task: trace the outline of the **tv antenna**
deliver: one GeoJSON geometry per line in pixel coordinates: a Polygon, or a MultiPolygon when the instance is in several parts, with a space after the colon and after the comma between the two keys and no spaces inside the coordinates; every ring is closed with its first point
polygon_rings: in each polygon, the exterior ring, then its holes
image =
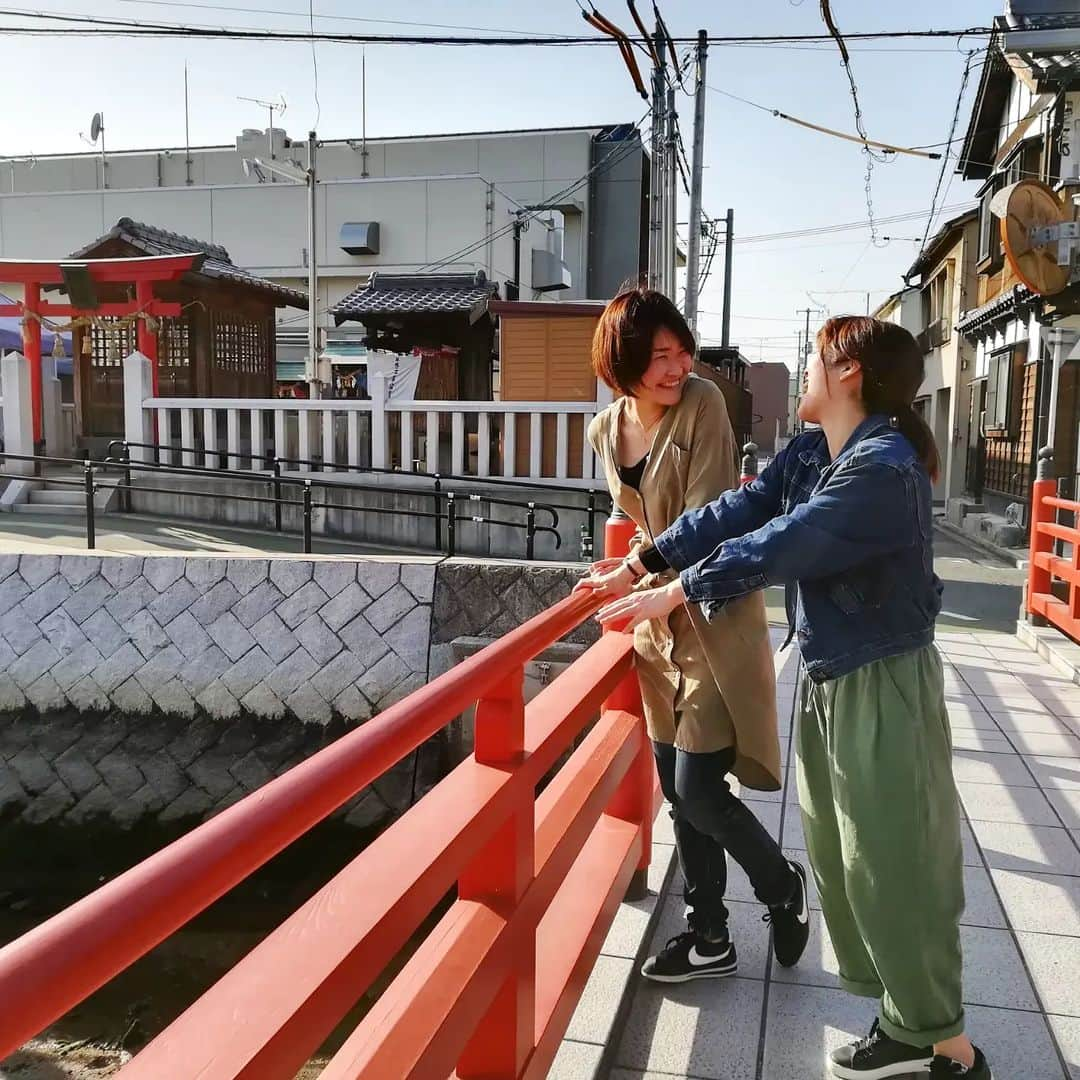
{"type": "Polygon", "coordinates": [[[10,169],[10,189],[11,193],[15,193],[15,166],[18,164],[25,164],[31,170],[35,168],[37,161],[35,154],[31,153],[28,157],[13,157],[5,159],[10,169]]]}
{"type": "MultiPolygon", "coordinates": [[[[282,93],[277,102],[270,101],[248,97],[238,96],[237,100],[254,104],[267,110],[269,114],[269,122],[267,131],[268,143],[268,156],[270,161],[275,159],[273,134],[275,113],[282,117],[287,109],[287,101],[282,93]]],[[[270,181],[273,182],[273,176],[270,181]]]]}
{"type": "Polygon", "coordinates": [[[100,141],[102,178],[102,189],[108,188],[106,151],[105,144],[105,129],[102,112],[95,112],[91,120],[89,137],[80,131],[80,138],[89,145],[94,146],[100,141]]]}
{"type": "Polygon", "coordinates": [[[990,211],[1000,218],[1000,232],[1007,262],[1018,279],[1031,291],[1040,295],[1052,295],[1061,291],[1070,283],[1076,242],[1080,239],[1080,223],[1073,221],[1071,212],[1063,205],[1054,191],[1042,182],[1028,179],[1007,186],[992,197],[990,211]]]}

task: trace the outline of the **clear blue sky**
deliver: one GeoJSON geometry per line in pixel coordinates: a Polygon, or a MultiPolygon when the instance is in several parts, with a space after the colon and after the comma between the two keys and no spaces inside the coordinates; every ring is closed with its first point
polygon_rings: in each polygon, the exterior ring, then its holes
{"type": "MultiPolygon", "coordinates": [[[[242,127],[264,126],[266,114],[237,97],[287,98],[283,127],[300,137],[314,122],[325,139],[360,134],[360,49],[350,45],[319,45],[317,115],[310,45],[252,43],[0,37],[2,64],[9,90],[0,153],[77,151],[93,110],[104,110],[110,149],[183,144],[183,63],[189,63],[192,144],[229,143],[242,127]]],[[[367,48],[368,136],[637,121],[644,111],[615,50],[377,47],[367,48]]],[[[737,235],[748,236],[866,219],[861,148],[799,128],[714,92],[707,98],[704,205],[714,217],[734,206],[737,235]]],[[[867,230],[735,246],[733,339],[752,358],[793,360],[796,313],[812,295],[833,313],[865,309],[868,289],[874,304],[896,287],[919,247],[906,238],[922,236],[926,216],[880,230],[899,239],[875,249],[867,230]]],[[[903,145],[939,142],[947,138],[965,59],[950,39],[852,44],[853,65],[870,138],[903,145]]],[[[709,56],[708,84],[844,132],[854,130],[852,102],[836,50],[831,47],[713,47],[709,56]]],[[[314,0],[317,30],[419,33],[439,31],[352,20],[390,19],[559,34],[588,32],[575,1],[413,0],[408,6],[370,0],[314,0]]],[[[305,29],[308,7],[297,0],[194,0],[191,5],[130,0],[39,0],[38,10],[244,27],[305,29]],[[271,13],[205,9],[206,3],[271,13]]],[[[818,33],[823,29],[816,1],[661,0],[671,33],[690,37],[701,26],[715,33],[818,33]]],[[[842,31],[983,26],[1004,9],[1000,0],[910,0],[904,5],[872,0],[833,0],[833,13],[842,31]]],[[[878,216],[928,210],[940,163],[901,157],[874,169],[873,202],[878,216]]],[[[719,259],[701,302],[704,338],[719,336],[723,270],[719,259]]],[[[950,164],[946,205],[971,200],[974,186],[953,177],[950,164]]],[[[626,29],[631,23],[621,0],[603,0],[599,10],[626,29]]],[[[680,94],[680,116],[689,146],[693,102],[680,94]]],[[[974,69],[958,129],[964,131],[978,74],[974,69]]]]}

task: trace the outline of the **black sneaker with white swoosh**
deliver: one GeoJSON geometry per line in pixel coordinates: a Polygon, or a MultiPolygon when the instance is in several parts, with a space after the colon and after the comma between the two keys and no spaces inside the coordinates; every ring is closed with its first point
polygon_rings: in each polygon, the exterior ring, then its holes
{"type": "Polygon", "coordinates": [[[736,974],[738,967],[736,949],[729,939],[713,942],[693,931],[687,931],[670,939],[662,951],[646,960],[641,969],[641,975],[652,981],[666,983],[679,983],[699,979],[728,977],[736,974]]]}
{"type": "Polygon", "coordinates": [[[779,964],[787,968],[796,964],[805,950],[809,936],[809,912],[806,871],[800,863],[789,862],[796,880],[792,897],[784,904],[770,907],[768,912],[763,916],[763,921],[771,924],[773,932],[773,950],[779,964]]]}

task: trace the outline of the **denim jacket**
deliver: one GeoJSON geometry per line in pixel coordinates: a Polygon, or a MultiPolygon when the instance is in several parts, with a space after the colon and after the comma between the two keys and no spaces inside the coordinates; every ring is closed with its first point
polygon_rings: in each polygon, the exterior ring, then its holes
{"type": "Polygon", "coordinates": [[[882,415],[867,417],[832,462],[824,433],[816,430],[795,438],[753,482],[681,517],[655,540],[655,547],[680,576],[688,601],[700,603],[709,620],[720,616],[725,600],[776,584],[786,585],[790,636],[797,637],[809,677],[818,682],[835,679],[877,659],[912,651],[932,642],[943,589],[933,570],[931,484],[909,441],[882,415]]]}

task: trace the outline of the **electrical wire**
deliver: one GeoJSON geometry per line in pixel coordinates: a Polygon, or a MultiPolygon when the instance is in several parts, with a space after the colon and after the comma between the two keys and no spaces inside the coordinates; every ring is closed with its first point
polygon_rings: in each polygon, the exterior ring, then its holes
{"type": "MultiPolygon", "coordinates": [[[[540,206],[531,208],[527,213],[520,215],[506,225],[492,230],[478,240],[452,253],[418,269],[415,273],[428,273],[466,257],[481,248],[510,233],[520,225],[536,219],[602,171],[608,171],[643,144],[646,134],[639,132],[639,140],[625,140],[619,143],[584,174],[562,190],[551,196],[540,206]]],[[[648,116],[647,111],[634,127],[640,127],[648,116]]]]}
{"type": "MultiPolygon", "coordinates": [[[[739,237],[734,241],[736,245],[756,243],[774,240],[796,239],[805,236],[817,236],[832,235],[837,233],[867,228],[868,223],[864,220],[770,233],[739,237]]],[[[899,223],[923,218],[927,211],[923,209],[912,212],[906,212],[879,218],[878,225],[899,223]]],[[[975,208],[978,204],[972,201],[947,206],[943,206],[941,212],[959,212],[975,208]]]]}
{"type": "MultiPolygon", "coordinates": [[[[942,158],[942,162],[935,185],[931,201],[930,210],[926,223],[919,253],[913,265],[917,265],[925,252],[935,218],[936,207],[949,161],[949,155],[945,154],[942,158]]],[[[970,76],[973,53],[969,53],[965,64],[950,126],[949,135],[950,142],[954,137],[959,121],[961,108],[966,92],[970,76]]],[[[910,275],[904,275],[905,284],[910,283],[910,275]]]]}
{"type": "Polygon", "coordinates": [[[797,117],[775,108],[765,106],[717,87],[707,86],[709,90],[769,114],[774,117],[826,135],[857,143],[867,148],[878,148],[885,153],[909,155],[937,159],[943,155],[932,152],[927,147],[906,147],[868,139],[860,135],[856,136],[797,117]]]}
{"type": "MultiPolygon", "coordinates": [[[[530,32],[504,28],[385,19],[346,15],[319,14],[319,19],[323,21],[345,22],[378,25],[389,25],[433,29],[456,30],[524,36],[529,36],[530,32]]],[[[116,0],[116,2],[132,5],[212,11],[257,15],[272,15],[296,18],[303,17],[303,13],[292,10],[235,6],[222,4],[191,2],[187,0],[116,0]]]]}
{"type": "Polygon", "coordinates": [[[877,228],[874,218],[872,183],[873,166],[876,161],[884,161],[888,159],[878,155],[870,148],[868,137],[864,125],[860,101],[847,47],[843,37],[836,25],[830,9],[830,0],[820,0],[821,15],[840,52],[841,60],[849,85],[854,107],[854,118],[857,131],[862,140],[862,150],[866,163],[864,186],[871,243],[876,246],[878,242],[877,228]]]}
{"type": "MultiPolygon", "coordinates": [[[[288,42],[306,42],[311,36],[310,32],[246,29],[198,28],[183,24],[155,23],[87,15],[52,13],[29,9],[2,8],[0,16],[28,19],[36,23],[80,23],[76,27],[0,26],[0,34],[16,36],[50,36],[181,37],[288,42]]],[[[354,34],[323,32],[316,35],[316,40],[337,43],[401,45],[519,47],[610,46],[617,43],[602,36],[563,35],[477,36],[382,34],[354,34]]],[[[934,30],[872,31],[849,34],[847,40],[888,40],[945,38],[962,39],[971,36],[988,36],[994,33],[993,26],[970,26],[965,28],[934,30]]],[[[791,43],[820,43],[828,40],[827,35],[719,35],[708,39],[714,45],[783,45],[791,43]]],[[[671,45],[697,43],[695,37],[669,38],[671,45]]]]}

